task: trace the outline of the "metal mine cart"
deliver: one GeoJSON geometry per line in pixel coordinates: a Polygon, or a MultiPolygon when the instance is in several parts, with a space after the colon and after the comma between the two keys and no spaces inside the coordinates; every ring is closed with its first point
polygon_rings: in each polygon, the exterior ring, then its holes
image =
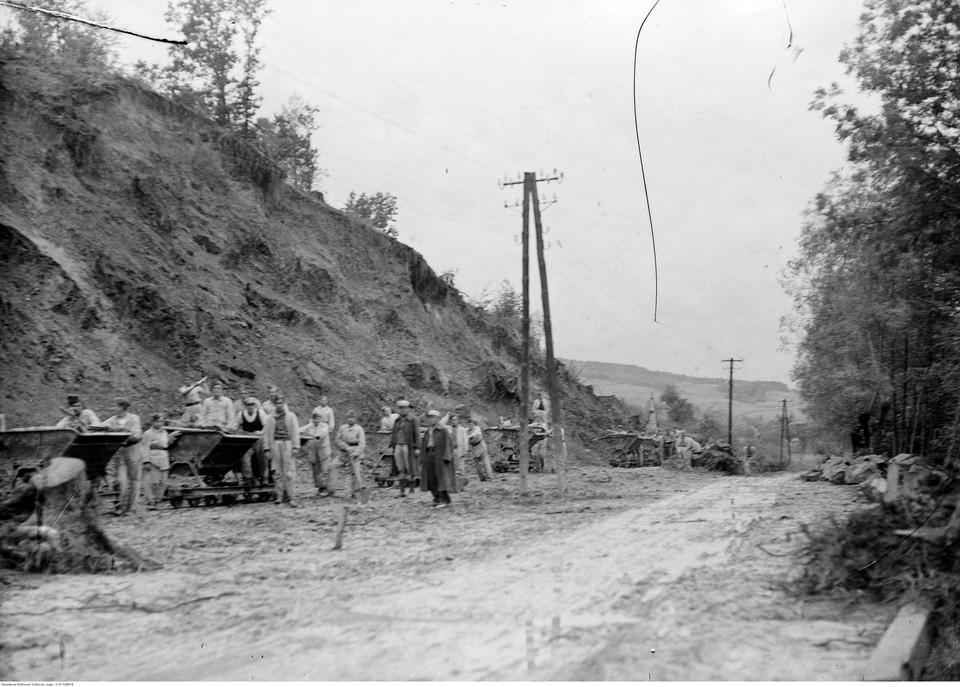
{"type": "Polygon", "coordinates": [[[229,434],[217,430],[169,427],[168,431],[177,431],[181,433],[169,446],[170,471],[164,500],[169,501],[173,508],[179,508],[185,502],[192,507],[202,504],[210,506],[219,504],[230,505],[240,500],[247,502],[271,500],[275,498],[275,489],[272,484],[260,485],[242,485],[241,467],[242,457],[259,440],[259,435],[249,434],[229,434]]]}
{"type": "MultiPolygon", "coordinates": [[[[496,472],[518,472],[520,461],[520,426],[495,426],[483,430],[486,437],[486,442],[490,453],[492,469],[496,472]]],[[[540,432],[534,428],[530,428],[529,448],[531,452],[531,458],[529,468],[530,472],[541,472],[544,468],[542,454],[539,459],[533,453],[533,448],[547,437],[546,432],[540,432]]]]}
{"type": "Polygon", "coordinates": [[[0,494],[4,494],[12,488],[17,479],[24,479],[34,472],[42,469],[54,457],[70,457],[85,461],[88,480],[104,476],[107,463],[126,442],[131,434],[124,432],[88,431],[82,432],[69,428],[45,427],[14,428],[0,432],[0,494]]]}
{"type": "Polygon", "coordinates": [[[639,435],[632,433],[619,432],[600,437],[596,440],[603,442],[611,447],[612,451],[609,460],[610,465],[614,467],[639,467],[660,465],[662,460],[659,437],[652,435],[639,435]]]}

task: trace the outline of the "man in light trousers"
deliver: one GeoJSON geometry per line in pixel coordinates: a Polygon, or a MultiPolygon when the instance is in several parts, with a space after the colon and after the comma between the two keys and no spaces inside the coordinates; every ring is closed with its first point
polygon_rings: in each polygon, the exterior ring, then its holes
{"type": "Polygon", "coordinates": [[[278,505],[286,504],[290,507],[297,508],[298,504],[295,499],[295,453],[300,447],[300,432],[296,414],[289,409],[282,394],[277,396],[275,413],[269,416],[264,433],[272,458],[272,466],[275,473],[276,501],[278,505]]]}

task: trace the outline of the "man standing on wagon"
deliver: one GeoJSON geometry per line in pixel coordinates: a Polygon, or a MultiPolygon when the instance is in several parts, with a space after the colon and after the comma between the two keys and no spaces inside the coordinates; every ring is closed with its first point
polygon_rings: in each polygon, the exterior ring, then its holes
{"type": "Polygon", "coordinates": [[[229,398],[223,395],[224,387],[220,381],[214,383],[212,389],[213,395],[203,401],[200,419],[200,426],[204,428],[215,428],[225,432],[235,429],[233,403],[229,398]]]}
{"type": "Polygon", "coordinates": [[[206,385],[207,375],[195,382],[191,382],[188,378],[187,384],[179,388],[179,393],[183,396],[184,410],[183,414],[180,419],[180,423],[189,426],[193,423],[192,416],[201,414],[201,405],[204,395],[209,395],[210,391],[206,385]]]}

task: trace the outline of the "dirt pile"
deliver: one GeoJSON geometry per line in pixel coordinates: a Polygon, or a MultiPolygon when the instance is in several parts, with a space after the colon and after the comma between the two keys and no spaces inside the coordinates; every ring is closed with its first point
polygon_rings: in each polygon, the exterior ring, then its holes
{"type": "MultiPolygon", "coordinates": [[[[281,385],[295,409],[306,414],[324,392],[343,410],[355,406],[366,421],[377,417],[379,405],[403,397],[444,407],[467,402],[486,415],[513,414],[512,384],[518,370],[516,338],[493,327],[483,311],[469,305],[412,249],[349,218],[315,197],[286,188],[275,165],[253,148],[192,113],[127,79],[101,74],[55,73],[21,59],[0,64],[0,301],[2,400],[8,426],[50,424],[66,391],[79,391],[94,410],[107,410],[116,394],[132,398],[136,412],[180,408],[175,388],[202,371],[227,381],[231,396],[263,392],[268,383],[281,385]]],[[[584,388],[566,376],[563,381],[564,404],[578,434],[610,413],[584,388]]]]}

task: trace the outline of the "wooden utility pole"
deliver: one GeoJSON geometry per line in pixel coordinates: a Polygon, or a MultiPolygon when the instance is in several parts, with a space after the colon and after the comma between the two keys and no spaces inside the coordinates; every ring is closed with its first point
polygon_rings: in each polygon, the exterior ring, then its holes
{"type": "Polygon", "coordinates": [[[565,471],[566,465],[566,449],[564,433],[560,421],[560,403],[557,385],[548,286],[544,253],[544,246],[539,203],[534,184],[533,193],[533,209],[536,234],[538,263],[540,274],[546,354],[546,365],[548,388],[551,406],[551,424],[553,428],[555,438],[558,442],[556,466],[559,491],[562,496],[566,491],[565,471]]]}
{"type": "Polygon", "coordinates": [[[734,449],[732,438],[732,412],[733,390],[733,367],[735,362],[743,362],[743,359],[735,359],[731,358],[721,361],[729,363],[729,381],[728,404],[728,445],[732,453],[734,449]]]}
{"type": "Polygon", "coordinates": [[[789,426],[789,416],[787,406],[788,401],[785,398],[782,402],[781,431],[781,451],[780,453],[781,467],[784,468],[791,462],[792,458],[791,446],[790,445],[791,440],[789,426]],[[786,461],[784,461],[784,453],[786,454],[786,461]],[[784,443],[787,449],[784,451],[784,443]]]}
{"type": "MultiPolygon", "coordinates": [[[[522,342],[521,375],[520,425],[519,442],[520,460],[519,471],[521,491],[526,491],[530,457],[528,429],[529,401],[530,333],[529,293],[529,219],[531,196],[533,200],[538,244],[538,259],[540,266],[545,316],[545,334],[549,329],[549,306],[547,293],[539,204],[537,197],[537,181],[562,181],[562,175],[538,179],[535,172],[525,172],[521,181],[500,181],[501,188],[523,183],[522,266],[522,342]]],[[[547,334],[548,360],[548,381],[550,383],[551,409],[556,427],[558,422],[559,405],[556,396],[552,359],[552,334],[547,334]]],[[[566,488],[561,475],[561,492],[566,488]]]]}
{"type": "Polygon", "coordinates": [[[529,218],[530,204],[529,197],[531,192],[535,194],[535,176],[531,173],[525,173],[523,181],[524,194],[523,201],[522,245],[522,348],[521,371],[521,404],[519,440],[520,460],[519,470],[521,491],[526,491],[530,457],[529,452],[528,427],[530,334],[529,291],[529,218]]]}
{"type": "Polygon", "coordinates": [[[782,402],[782,409],[780,421],[780,454],[779,456],[781,469],[784,465],[784,446],[785,426],[786,406],[786,402],[785,398],[782,402]]]}

